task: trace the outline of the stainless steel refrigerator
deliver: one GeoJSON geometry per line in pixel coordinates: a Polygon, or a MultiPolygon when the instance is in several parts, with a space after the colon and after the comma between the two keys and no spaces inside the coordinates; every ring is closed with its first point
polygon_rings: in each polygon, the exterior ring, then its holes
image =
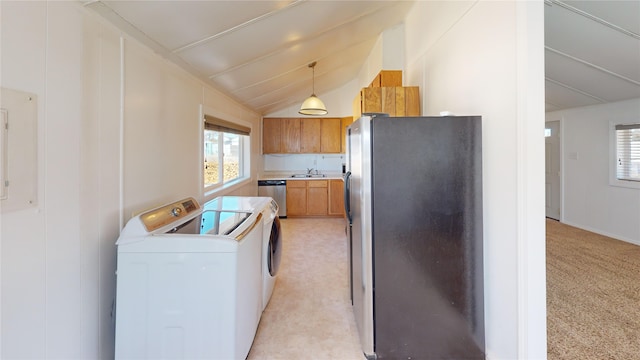
{"type": "Polygon", "coordinates": [[[391,117],[380,115],[364,115],[347,129],[347,171],[345,175],[345,205],[348,221],[351,267],[350,278],[353,309],[364,354],[370,359],[485,359],[483,277],[481,116],[454,117],[391,117]]]}

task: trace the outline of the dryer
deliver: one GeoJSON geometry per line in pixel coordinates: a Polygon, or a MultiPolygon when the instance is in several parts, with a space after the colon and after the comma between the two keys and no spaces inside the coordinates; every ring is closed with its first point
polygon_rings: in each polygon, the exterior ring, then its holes
{"type": "Polygon", "coordinates": [[[276,201],[270,197],[221,196],[204,204],[203,209],[208,210],[241,211],[261,212],[263,216],[263,240],[261,265],[263,282],[262,287],[262,309],[265,309],[272,295],[274,289],[281,260],[283,246],[282,239],[282,234],[279,217],[279,207],[276,201]]]}
{"type": "Polygon", "coordinates": [[[188,198],[146,212],[131,219],[123,230],[117,242],[117,278],[115,359],[205,358],[210,359],[246,359],[255,336],[262,311],[262,271],[261,266],[263,229],[261,212],[203,210],[194,198],[188,198]]]}

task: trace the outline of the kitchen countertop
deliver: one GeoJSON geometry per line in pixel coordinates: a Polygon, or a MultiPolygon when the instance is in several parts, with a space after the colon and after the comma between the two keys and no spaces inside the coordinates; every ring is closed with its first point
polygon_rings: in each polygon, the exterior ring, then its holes
{"type": "Polygon", "coordinates": [[[332,172],[320,173],[325,175],[325,177],[295,177],[297,178],[290,177],[294,174],[303,174],[304,171],[300,172],[266,172],[262,174],[258,178],[258,180],[343,180],[343,174],[338,172],[332,172]]]}

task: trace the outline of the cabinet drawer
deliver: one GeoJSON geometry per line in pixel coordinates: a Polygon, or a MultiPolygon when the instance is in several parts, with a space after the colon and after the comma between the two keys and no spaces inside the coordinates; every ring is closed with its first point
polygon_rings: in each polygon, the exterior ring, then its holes
{"type": "Polygon", "coordinates": [[[326,180],[312,180],[308,181],[308,187],[310,188],[314,187],[313,188],[319,187],[320,188],[324,188],[328,187],[328,181],[326,180]]]}
{"type": "Polygon", "coordinates": [[[305,188],[308,186],[306,185],[307,181],[305,180],[290,180],[292,181],[287,181],[287,188],[305,188]]]}

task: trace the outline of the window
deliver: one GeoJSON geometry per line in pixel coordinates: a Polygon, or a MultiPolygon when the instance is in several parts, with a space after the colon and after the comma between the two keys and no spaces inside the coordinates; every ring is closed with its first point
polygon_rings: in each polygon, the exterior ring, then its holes
{"type": "Polygon", "coordinates": [[[246,177],[248,177],[248,162],[250,138],[250,128],[245,126],[219,119],[209,115],[204,115],[204,163],[204,185],[205,189],[212,189],[246,177]]]}
{"type": "Polygon", "coordinates": [[[626,181],[633,181],[640,182],[640,124],[619,124],[615,126],[616,152],[616,179],[626,181]]]}

